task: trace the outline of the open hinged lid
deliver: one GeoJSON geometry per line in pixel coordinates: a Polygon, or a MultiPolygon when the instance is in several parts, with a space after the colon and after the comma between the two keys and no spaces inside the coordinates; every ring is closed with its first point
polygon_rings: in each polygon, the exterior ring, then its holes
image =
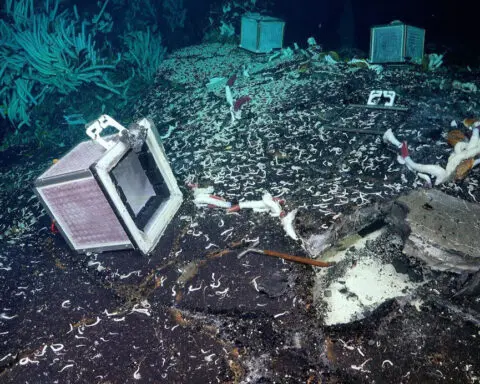
{"type": "MultiPolygon", "coordinates": [[[[152,121],[145,118],[136,123],[139,127],[146,128],[146,135],[145,140],[138,152],[122,141],[115,145],[107,144],[110,148],[93,166],[93,170],[128,231],[136,246],[144,253],[150,252],[157,243],[169,223],[178,209],[182,201],[182,196],[165,154],[156,130],[152,121]]],[[[100,136],[101,130],[109,126],[118,128],[119,124],[107,115],[103,115],[88,128],[97,130],[95,140],[102,140],[100,136]]]]}

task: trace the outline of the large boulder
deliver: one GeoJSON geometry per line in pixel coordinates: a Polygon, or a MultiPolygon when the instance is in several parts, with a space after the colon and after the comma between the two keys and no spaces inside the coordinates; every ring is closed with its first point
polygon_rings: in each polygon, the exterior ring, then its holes
{"type": "Polygon", "coordinates": [[[393,206],[390,216],[390,223],[401,232],[405,238],[404,253],[409,256],[421,259],[432,269],[453,271],[457,272],[478,270],[480,266],[480,206],[446,194],[436,189],[424,190],[413,190],[409,195],[401,196],[393,206]]]}

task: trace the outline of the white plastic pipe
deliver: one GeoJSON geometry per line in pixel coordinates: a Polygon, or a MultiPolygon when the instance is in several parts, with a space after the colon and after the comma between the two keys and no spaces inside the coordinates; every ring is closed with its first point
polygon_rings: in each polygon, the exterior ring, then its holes
{"type": "Polygon", "coordinates": [[[204,194],[200,194],[196,196],[195,197],[194,202],[195,204],[199,204],[212,205],[221,208],[227,208],[227,209],[231,207],[231,203],[226,201],[217,199],[212,197],[212,196],[204,194]]]}
{"type": "Polygon", "coordinates": [[[262,198],[262,200],[268,208],[270,211],[270,215],[275,217],[279,217],[281,215],[282,209],[282,208],[278,202],[273,200],[273,196],[269,193],[265,193],[262,198]]]}
{"type": "Polygon", "coordinates": [[[267,210],[269,209],[262,200],[257,200],[259,201],[245,201],[239,202],[239,205],[240,209],[246,209],[263,210],[267,210]]]}

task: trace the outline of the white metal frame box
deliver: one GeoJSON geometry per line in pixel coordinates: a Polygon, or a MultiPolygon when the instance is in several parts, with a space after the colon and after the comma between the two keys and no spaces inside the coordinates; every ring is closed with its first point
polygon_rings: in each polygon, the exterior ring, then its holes
{"type": "Polygon", "coordinates": [[[146,134],[137,149],[121,138],[129,131],[107,115],[102,115],[87,127],[87,133],[94,139],[80,143],[42,174],[35,182],[35,191],[46,210],[55,221],[57,227],[71,247],[80,253],[133,248],[137,248],[144,254],[151,252],[156,245],[167,226],[182,203],[182,195],[170,167],[153,122],[144,118],[136,124],[146,134]],[[99,134],[108,127],[116,128],[120,133],[103,137],[99,134]]]}
{"type": "Polygon", "coordinates": [[[249,13],[242,16],[241,23],[241,30],[240,47],[255,53],[266,53],[271,51],[274,49],[281,49],[283,46],[284,32],[285,22],[281,19],[269,16],[265,16],[255,13],[249,13]]]}
{"type": "Polygon", "coordinates": [[[378,64],[383,63],[402,63],[409,62],[421,64],[424,54],[425,30],[421,28],[410,26],[397,21],[385,25],[375,26],[371,28],[370,46],[370,62],[378,64]]]}

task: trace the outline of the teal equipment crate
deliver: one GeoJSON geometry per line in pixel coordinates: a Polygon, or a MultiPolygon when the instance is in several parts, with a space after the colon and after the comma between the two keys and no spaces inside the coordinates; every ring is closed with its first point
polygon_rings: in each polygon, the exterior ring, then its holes
{"type": "Polygon", "coordinates": [[[403,63],[412,62],[418,64],[422,63],[424,52],[425,30],[421,28],[410,26],[398,21],[385,25],[375,26],[371,28],[370,48],[370,62],[375,64],[392,63],[403,63]]]}
{"type": "Polygon", "coordinates": [[[255,53],[266,53],[276,49],[281,49],[283,45],[285,22],[281,19],[269,16],[264,16],[257,13],[249,13],[242,16],[241,23],[241,34],[240,47],[255,53]]]}

